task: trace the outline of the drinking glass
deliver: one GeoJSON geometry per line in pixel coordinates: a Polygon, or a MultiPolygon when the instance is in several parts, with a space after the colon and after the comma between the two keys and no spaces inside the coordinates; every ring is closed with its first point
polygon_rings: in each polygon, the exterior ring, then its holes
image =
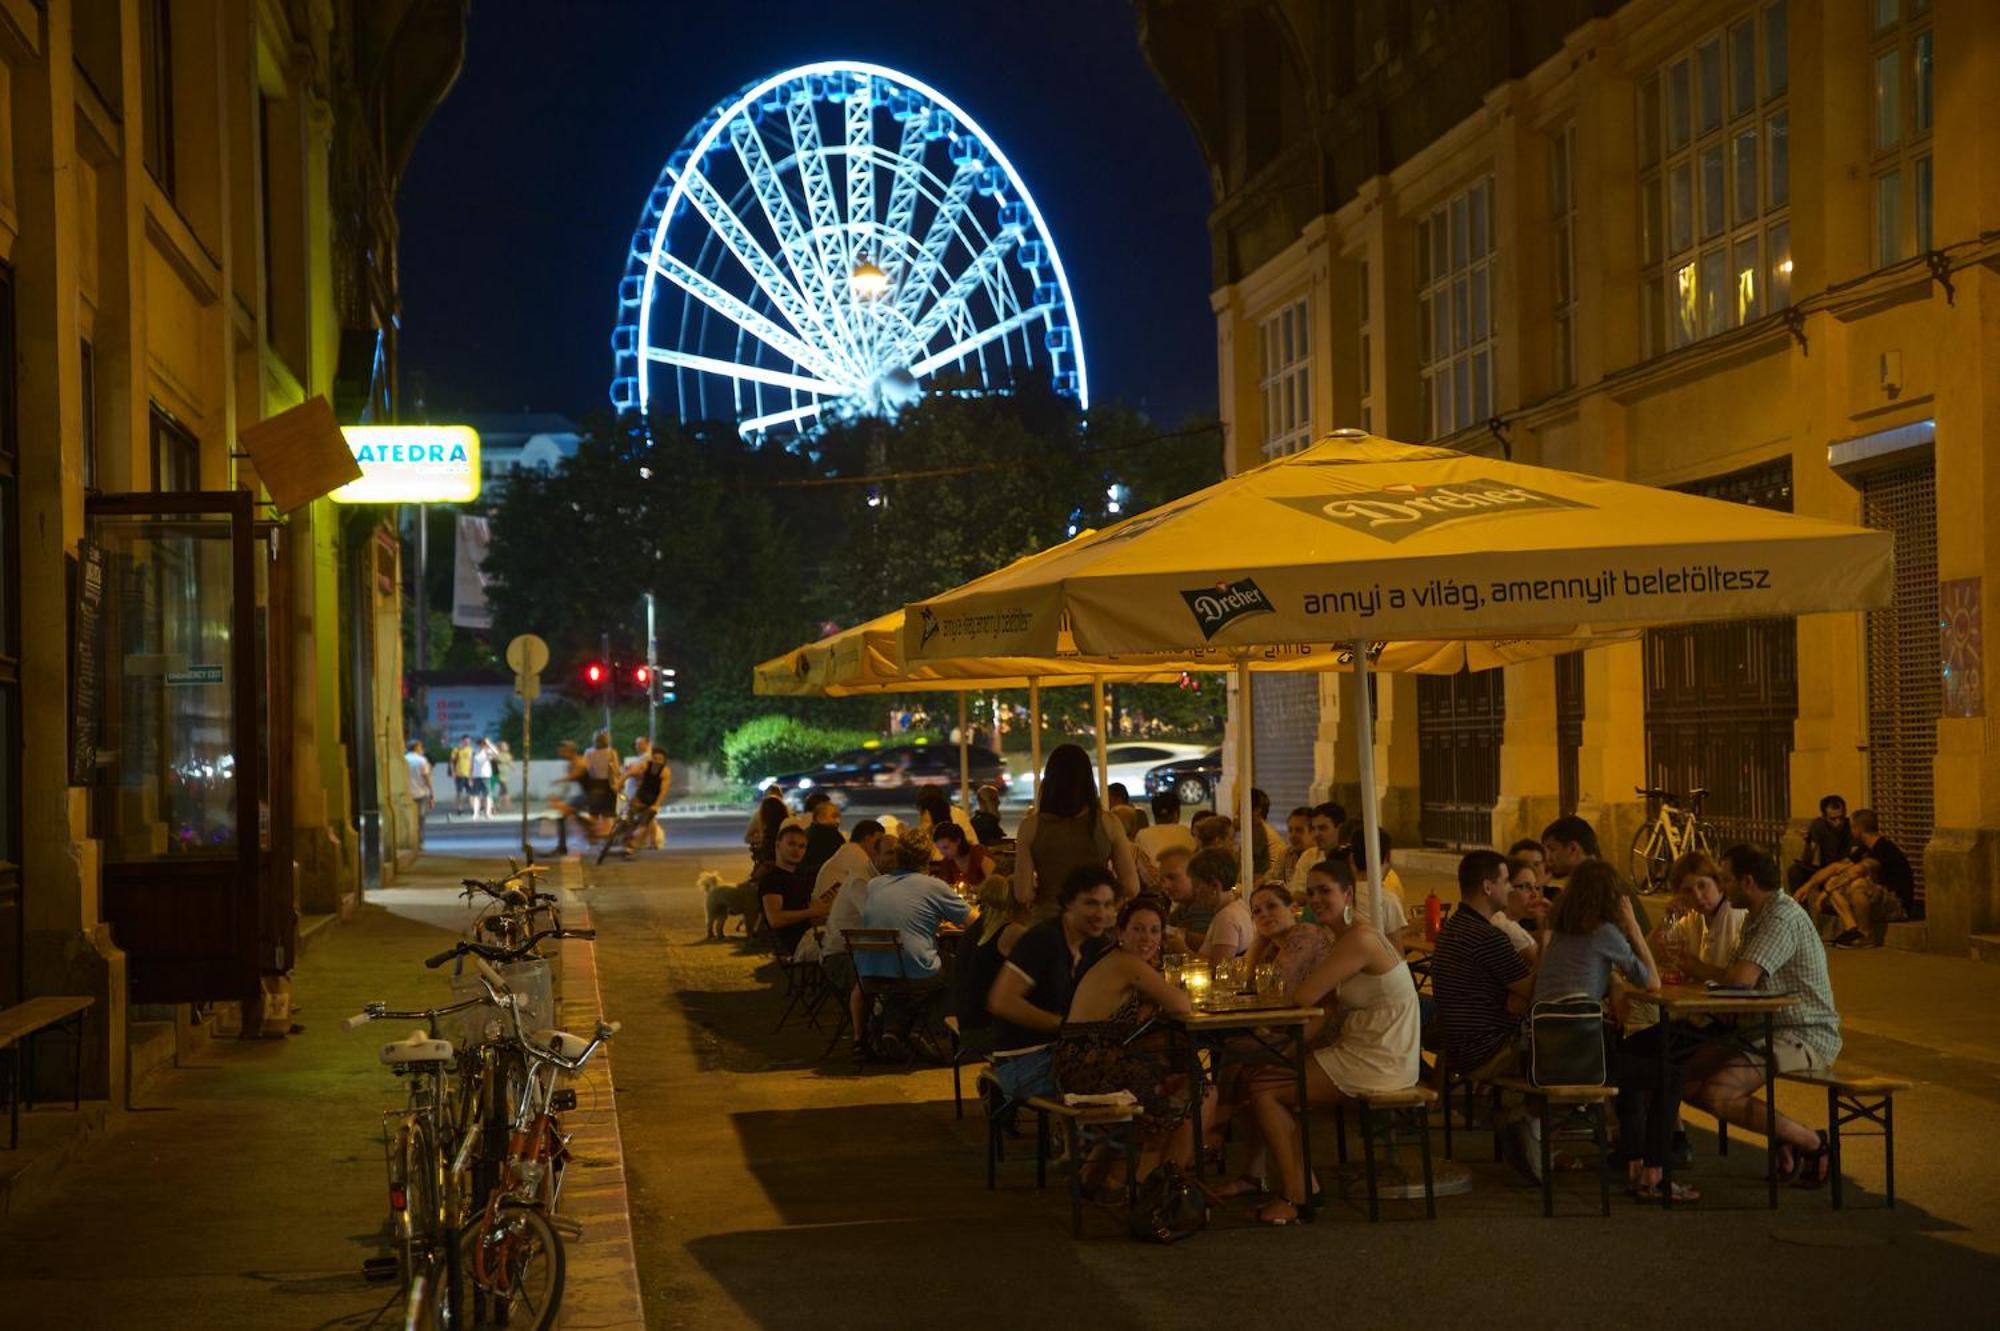
{"type": "Polygon", "coordinates": [[[1277,997],[1283,992],[1283,977],[1275,963],[1263,963],[1256,968],[1255,981],[1256,991],[1261,998],[1270,999],[1277,997]]]}

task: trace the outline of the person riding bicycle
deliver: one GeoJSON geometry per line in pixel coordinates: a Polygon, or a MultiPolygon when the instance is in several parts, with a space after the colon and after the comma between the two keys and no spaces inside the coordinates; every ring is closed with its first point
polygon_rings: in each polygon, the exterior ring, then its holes
{"type": "Polygon", "coordinates": [[[659,807],[671,784],[664,747],[652,746],[647,753],[644,765],[637,773],[622,822],[626,829],[622,841],[622,851],[628,857],[633,853],[634,845],[642,835],[651,837],[659,807]]]}
{"type": "Polygon", "coordinates": [[[592,748],[586,752],[583,759],[585,771],[583,785],[586,806],[592,822],[591,836],[594,840],[606,835],[617,812],[618,781],[622,774],[619,756],[612,744],[611,734],[607,729],[596,732],[592,748]]]}
{"type": "Polygon", "coordinates": [[[564,740],[557,744],[557,757],[564,765],[563,773],[552,783],[550,805],[555,812],[557,843],[555,853],[560,856],[568,854],[567,829],[570,819],[576,818],[588,839],[589,833],[585,779],[587,775],[586,765],[574,741],[564,740]]]}

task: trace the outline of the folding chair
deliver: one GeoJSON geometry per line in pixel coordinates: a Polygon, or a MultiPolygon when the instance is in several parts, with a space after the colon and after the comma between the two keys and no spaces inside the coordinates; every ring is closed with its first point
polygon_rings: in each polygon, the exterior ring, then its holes
{"type": "MultiPolygon", "coordinates": [[[[914,1063],[917,1052],[914,1032],[935,1002],[947,992],[942,976],[911,976],[897,929],[852,929],[841,931],[855,964],[856,984],[861,993],[864,1020],[871,1022],[876,1003],[882,1004],[882,1034],[896,1033],[909,1053],[905,1065],[914,1063]],[[894,958],[894,975],[869,975],[863,963],[870,958],[894,958]],[[889,1028],[899,1007],[903,1014],[900,1030],[891,1032],[889,1028]]],[[[865,1043],[868,1039],[868,1031],[860,1032],[865,1043]]]]}

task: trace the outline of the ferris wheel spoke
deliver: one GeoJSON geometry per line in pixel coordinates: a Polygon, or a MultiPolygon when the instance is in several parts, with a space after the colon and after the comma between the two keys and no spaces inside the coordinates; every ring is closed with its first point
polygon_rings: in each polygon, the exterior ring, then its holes
{"type": "Polygon", "coordinates": [[[691,167],[682,173],[690,203],[722,240],[732,254],[748,271],[769,300],[791,323],[799,334],[810,337],[812,326],[819,322],[818,315],[807,298],[792,285],[747,227],[700,171],[691,167]]]}
{"type": "Polygon", "coordinates": [[[913,378],[921,379],[938,369],[953,363],[994,340],[1006,337],[1038,318],[1045,316],[1053,307],[1042,305],[1025,310],[1002,322],[991,325],[929,356],[909,368],[913,378]]]}
{"type": "MultiPolygon", "coordinates": [[[[901,138],[896,156],[889,164],[893,181],[882,227],[889,236],[906,236],[911,229],[925,171],[923,162],[929,113],[921,112],[911,115],[903,121],[901,138]]],[[[889,246],[879,261],[888,277],[890,289],[895,290],[902,275],[905,259],[902,246],[889,246]]]]}
{"type": "Polygon", "coordinates": [[[844,396],[848,391],[839,384],[783,371],[704,356],[663,347],[647,347],[645,356],[652,361],[737,380],[746,380],[774,387],[791,389],[832,397],[844,396]]]}
{"type": "Polygon", "coordinates": [[[825,378],[834,379],[845,377],[846,372],[816,347],[793,335],[747,304],[709,280],[685,262],[672,254],[659,254],[648,260],[653,270],[783,356],[825,378]]]}
{"type": "Polygon", "coordinates": [[[742,421],[738,428],[741,435],[748,436],[780,425],[800,423],[822,412],[822,404],[815,402],[798,407],[755,417],[742,421]]]}
{"type": "MultiPolygon", "coordinates": [[[[797,256],[803,248],[804,228],[761,135],[747,119],[739,119],[730,125],[733,146],[747,178],[774,233],[796,287],[805,297],[806,308],[820,335],[811,339],[831,358],[838,358],[845,338],[828,324],[815,297],[820,294],[813,279],[802,269],[797,256]]],[[[858,374],[859,366],[849,366],[849,372],[858,374]]]]}
{"type": "Polygon", "coordinates": [[[851,340],[854,331],[846,313],[842,294],[849,269],[844,251],[842,227],[820,135],[817,109],[809,99],[797,96],[788,103],[787,110],[793,145],[793,159],[811,222],[811,242],[818,259],[818,295],[823,307],[851,340]]]}
{"type": "Polygon", "coordinates": [[[981,170],[977,163],[967,161],[956,171],[937,207],[920,248],[907,277],[897,289],[896,307],[907,315],[913,315],[942,264],[955,237],[981,170]]]}
{"type": "Polygon", "coordinates": [[[920,353],[946,324],[962,307],[966,299],[1004,259],[1017,240],[1013,233],[1003,232],[994,236],[952,283],[922,314],[902,344],[913,354],[920,353]]]}
{"type": "Polygon", "coordinates": [[[862,230],[872,230],[874,219],[874,176],[873,103],[869,83],[865,80],[850,91],[845,106],[845,120],[847,207],[845,235],[847,239],[847,267],[850,272],[862,256],[855,240],[862,230]]]}

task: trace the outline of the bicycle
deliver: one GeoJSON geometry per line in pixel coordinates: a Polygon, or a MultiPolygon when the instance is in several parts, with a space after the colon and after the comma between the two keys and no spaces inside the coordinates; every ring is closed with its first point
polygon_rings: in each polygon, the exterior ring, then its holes
{"type": "MultiPolygon", "coordinates": [[[[465,1190],[476,1134],[457,1079],[464,1055],[438,1033],[440,1019],[496,1002],[499,992],[489,985],[486,993],[441,1007],[406,1011],[391,1010],[382,1002],[371,1003],[344,1024],[351,1031],[376,1020],[423,1021],[425,1029],[380,1048],[377,1060],[410,1082],[405,1107],[384,1114],[391,1229],[397,1253],[385,1261],[396,1270],[406,1291],[406,1329],[455,1325],[461,1221],[467,1212],[465,1190]]],[[[372,1277],[382,1269],[378,1261],[364,1262],[364,1272],[372,1277]]]]}
{"type": "Polygon", "coordinates": [[[1634,837],[1631,850],[1632,877],[1636,885],[1654,892],[1665,888],[1672,865],[1681,855],[1694,851],[1713,854],[1707,829],[1700,821],[1700,809],[1707,792],[1703,787],[1690,791],[1685,809],[1677,796],[1664,789],[1635,787],[1635,793],[1649,801],[1659,801],[1652,820],[1639,828],[1634,837]]]}

